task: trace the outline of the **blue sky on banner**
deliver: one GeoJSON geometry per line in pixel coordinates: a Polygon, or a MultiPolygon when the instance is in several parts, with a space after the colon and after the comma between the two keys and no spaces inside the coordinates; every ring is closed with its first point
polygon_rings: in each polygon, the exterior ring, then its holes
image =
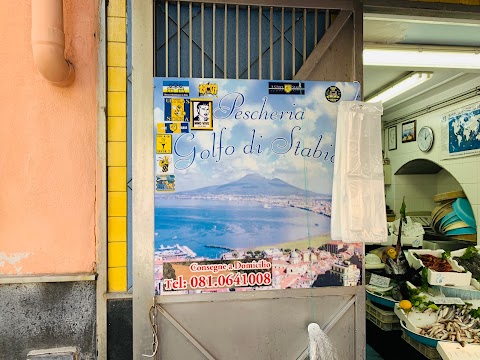
{"type": "MultiPolygon", "coordinates": [[[[174,134],[173,141],[178,140],[173,156],[176,167],[176,192],[190,190],[207,186],[224,184],[239,179],[248,174],[256,173],[267,178],[278,178],[300,188],[324,194],[331,194],[331,185],[333,174],[333,164],[330,157],[334,154],[336,117],[338,104],[327,101],[324,91],[330,86],[336,85],[342,92],[341,100],[353,100],[359,91],[359,85],[354,83],[317,82],[305,81],[305,95],[283,95],[269,94],[268,89],[269,80],[181,79],[190,81],[190,98],[198,98],[198,84],[210,82],[218,85],[218,97],[211,96],[205,97],[213,100],[214,122],[214,131],[194,131],[190,134],[174,134]],[[276,111],[276,117],[264,119],[276,111]],[[281,120],[279,119],[281,111],[286,112],[281,120]],[[246,112],[250,112],[248,118],[244,119],[246,112]],[[258,114],[262,114],[262,119],[258,119],[258,114]],[[253,119],[250,115],[256,111],[253,119]]],[[[164,122],[164,100],[162,88],[163,78],[155,78],[154,99],[154,123],[164,122]]]]}

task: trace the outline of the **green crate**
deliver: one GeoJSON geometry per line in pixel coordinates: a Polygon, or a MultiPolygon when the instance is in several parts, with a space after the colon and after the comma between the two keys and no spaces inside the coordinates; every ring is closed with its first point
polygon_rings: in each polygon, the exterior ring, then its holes
{"type": "Polygon", "coordinates": [[[398,322],[394,322],[386,323],[381,321],[372,314],[368,312],[366,312],[366,319],[370,321],[384,331],[388,331],[401,330],[401,326],[399,320],[398,322]]]}
{"type": "Polygon", "coordinates": [[[400,323],[399,319],[396,314],[392,311],[382,309],[371,302],[371,301],[367,300],[365,304],[366,304],[366,312],[368,313],[383,323],[400,323]]]}

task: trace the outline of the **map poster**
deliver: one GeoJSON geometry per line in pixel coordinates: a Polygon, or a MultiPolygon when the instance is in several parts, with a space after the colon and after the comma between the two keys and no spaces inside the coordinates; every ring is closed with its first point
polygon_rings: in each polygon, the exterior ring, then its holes
{"type": "Polygon", "coordinates": [[[337,109],[340,101],[355,100],[360,90],[356,83],[205,79],[154,78],[154,131],[155,207],[154,211],[155,293],[159,295],[307,288],[329,286],[355,286],[361,283],[362,243],[344,243],[330,239],[331,203],[337,109]],[[330,95],[335,88],[335,99],[330,95]]]}
{"type": "Polygon", "coordinates": [[[447,159],[457,157],[476,155],[480,153],[480,101],[460,108],[448,113],[444,114],[442,118],[441,139],[442,158],[447,159]]]}

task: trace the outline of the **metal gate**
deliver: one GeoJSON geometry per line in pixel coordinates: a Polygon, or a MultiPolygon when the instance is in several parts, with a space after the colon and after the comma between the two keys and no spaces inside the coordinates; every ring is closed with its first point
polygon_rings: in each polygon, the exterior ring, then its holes
{"type": "Polygon", "coordinates": [[[336,287],[239,293],[209,294],[152,298],[153,276],[153,184],[151,160],[152,146],[147,139],[151,139],[152,77],[158,76],[355,81],[362,82],[362,14],[360,2],[355,0],[332,0],[264,1],[260,4],[250,0],[197,2],[183,1],[158,1],[153,4],[142,0],[132,0],[132,26],[133,192],[133,211],[134,359],[140,359],[142,354],[151,355],[156,350],[155,358],[164,360],[203,359],[307,359],[307,324],[317,322],[328,335],[342,360],[365,358],[365,338],[364,287],[336,287]]]}
{"type": "Polygon", "coordinates": [[[211,3],[200,2],[156,0],[154,4],[154,70],[155,76],[166,77],[226,78],[241,79],[297,79],[310,80],[361,81],[361,56],[357,59],[353,54],[361,54],[362,43],[361,14],[354,7],[354,1],[295,1],[294,5],[288,5],[288,1],[277,1],[264,5],[253,5],[251,1],[218,1],[211,3]]]}

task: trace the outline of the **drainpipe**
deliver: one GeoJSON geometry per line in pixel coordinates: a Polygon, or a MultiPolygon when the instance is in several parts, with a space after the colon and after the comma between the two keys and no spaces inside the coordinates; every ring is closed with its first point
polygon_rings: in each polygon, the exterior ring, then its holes
{"type": "Polygon", "coordinates": [[[68,86],[74,81],[75,75],[73,66],[64,56],[65,42],[65,38],[63,30],[63,0],[32,0],[32,27],[31,31],[33,58],[39,72],[50,82],[55,86],[64,87],[68,86]]]}

